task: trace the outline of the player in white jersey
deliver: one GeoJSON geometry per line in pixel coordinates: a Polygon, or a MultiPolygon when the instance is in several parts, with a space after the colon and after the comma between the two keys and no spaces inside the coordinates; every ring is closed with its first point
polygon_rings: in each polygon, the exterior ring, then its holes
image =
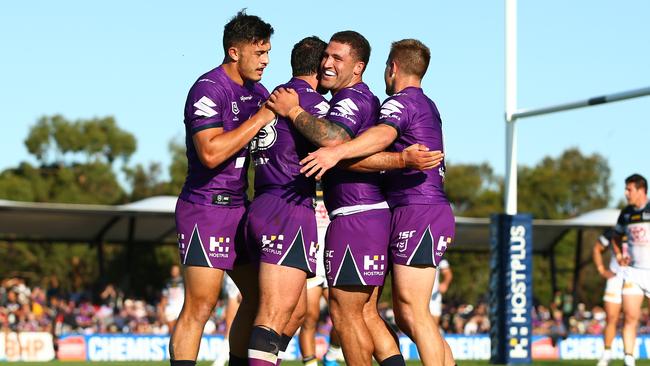
{"type": "Polygon", "coordinates": [[[182,308],[184,300],[184,288],[183,279],[181,275],[180,267],[177,265],[173,265],[170,270],[170,274],[171,276],[162,292],[162,297],[159,304],[159,308],[164,317],[164,321],[168,327],[168,332],[171,334],[182,308]]]}
{"type": "Polygon", "coordinates": [[[436,323],[439,324],[442,311],[442,296],[448,289],[454,276],[448,261],[446,259],[442,259],[438,265],[438,269],[436,273],[429,306],[431,313],[433,316],[436,323]],[[442,273],[442,281],[439,279],[442,273]]]}
{"type": "Polygon", "coordinates": [[[636,341],[637,328],[644,296],[650,298],[650,206],[647,195],[647,180],[640,175],[634,174],[626,179],[625,196],[629,205],[622,210],[615,227],[615,234],[612,239],[614,243],[620,245],[620,253],[617,247],[617,260],[622,266],[621,270],[624,280],[623,293],[623,306],[624,317],[623,338],[625,355],[624,362],[626,366],[635,366],[635,360],[633,354],[636,341]]]}
{"type": "Polygon", "coordinates": [[[611,346],[616,334],[616,329],[621,310],[622,297],[623,279],[619,272],[619,265],[616,259],[616,254],[611,243],[611,239],[614,234],[612,229],[606,229],[596,242],[593,248],[592,255],[593,261],[600,275],[607,280],[603,298],[606,315],[606,326],[603,332],[604,344],[604,352],[596,366],[607,366],[611,358],[611,346]],[[610,264],[607,268],[603,262],[602,253],[607,250],[611,250],[610,264]]]}

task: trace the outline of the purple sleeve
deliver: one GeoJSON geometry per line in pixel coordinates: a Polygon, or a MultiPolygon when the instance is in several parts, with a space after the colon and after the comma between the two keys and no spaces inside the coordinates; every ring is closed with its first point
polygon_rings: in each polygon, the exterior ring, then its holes
{"type": "Polygon", "coordinates": [[[211,128],[219,128],[223,127],[223,99],[222,94],[217,86],[213,81],[207,79],[203,79],[196,82],[190,90],[186,104],[185,113],[185,120],[193,135],[200,131],[211,128]]]}
{"type": "Polygon", "coordinates": [[[330,107],[328,103],[323,98],[318,95],[314,93],[307,93],[305,96],[305,103],[300,102],[304,109],[310,114],[319,118],[324,118],[327,114],[330,107]]]}
{"type": "Polygon", "coordinates": [[[382,105],[380,110],[379,123],[388,125],[396,129],[399,136],[406,129],[409,119],[407,114],[408,110],[402,101],[401,101],[396,98],[388,98],[382,105]]]}
{"type": "Polygon", "coordinates": [[[361,108],[367,108],[363,99],[355,92],[348,89],[344,89],[337,93],[332,99],[330,103],[330,107],[325,118],[331,122],[341,127],[353,138],[357,135],[363,124],[362,116],[364,112],[361,108]]]}

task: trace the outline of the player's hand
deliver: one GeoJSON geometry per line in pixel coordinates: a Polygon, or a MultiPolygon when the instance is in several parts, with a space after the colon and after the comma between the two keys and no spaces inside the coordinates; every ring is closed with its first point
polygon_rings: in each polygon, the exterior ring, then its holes
{"type": "Polygon", "coordinates": [[[610,270],[608,269],[603,268],[605,267],[601,265],[601,266],[597,268],[598,271],[601,276],[606,279],[609,279],[616,276],[617,275],[610,270]]]}
{"type": "Polygon", "coordinates": [[[445,154],[440,151],[429,151],[429,148],[421,144],[414,144],[403,150],[402,155],[404,159],[405,165],[406,168],[420,170],[427,170],[435,168],[442,162],[445,154]]]}
{"type": "Polygon", "coordinates": [[[622,266],[627,266],[630,264],[631,260],[629,256],[624,256],[621,254],[616,254],[616,259],[619,265],[622,266]]]}
{"type": "Polygon", "coordinates": [[[283,117],[287,117],[290,110],[294,107],[299,106],[299,97],[295,90],[291,89],[279,88],[273,92],[273,93],[269,98],[266,104],[272,111],[279,115],[283,117]]]}
{"type": "Polygon", "coordinates": [[[445,283],[440,283],[439,286],[439,291],[441,294],[445,294],[447,292],[448,288],[447,284],[445,283]]]}
{"type": "Polygon", "coordinates": [[[274,120],[276,117],[273,111],[267,107],[266,103],[261,106],[261,107],[256,113],[256,117],[258,117],[260,121],[263,121],[263,126],[265,126],[274,120]]]}
{"type": "Polygon", "coordinates": [[[332,147],[323,147],[315,151],[308,154],[308,156],[301,160],[300,164],[304,166],[301,168],[300,173],[304,173],[308,178],[316,173],[315,179],[320,180],[326,171],[335,166],[340,160],[340,155],[336,146],[332,147]]]}

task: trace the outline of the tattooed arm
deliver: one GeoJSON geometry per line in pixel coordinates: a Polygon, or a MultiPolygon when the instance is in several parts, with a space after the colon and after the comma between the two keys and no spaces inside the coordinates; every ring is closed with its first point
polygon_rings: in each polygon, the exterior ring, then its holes
{"type": "Polygon", "coordinates": [[[303,110],[299,105],[299,98],[297,93],[292,89],[278,88],[271,96],[267,102],[266,105],[278,115],[289,118],[294,124],[301,134],[311,142],[318,146],[335,146],[351,139],[349,133],[342,127],[326,119],[316,117],[303,110]]]}
{"type": "Polygon", "coordinates": [[[415,144],[408,147],[401,152],[379,152],[367,157],[341,161],[338,165],[346,169],[361,172],[375,172],[395,169],[406,168],[418,170],[425,170],[432,169],[440,165],[444,157],[444,153],[437,151],[430,151],[426,146],[419,144],[415,144]]]}
{"type": "Polygon", "coordinates": [[[297,107],[294,113],[294,117],[288,117],[293,121],[294,125],[304,137],[317,146],[335,146],[350,140],[351,138],[347,131],[342,127],[324,118],[318,118],[305,111],[300,107],[297,107]]]}

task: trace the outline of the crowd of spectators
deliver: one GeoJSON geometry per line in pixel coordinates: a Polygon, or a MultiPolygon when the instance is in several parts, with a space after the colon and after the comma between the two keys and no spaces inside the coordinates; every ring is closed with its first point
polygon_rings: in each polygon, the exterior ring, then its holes
{"type": "MultiPolygon", "coordinates": [[[[31,286],[22,278],[12,277],[0,281],[0,325],[3,331],[7,330],[20,332],[39,331],[51,332],[55,335],[70,334],[121,333],[144,334],[168,334],[169,332],[162,310],[157,301],[146,301],[141,298],[128,297],[118,288],[112,284],[105,285],[93,296],[90,291],[66,293],[59,288],[56,276],[49,279],[47,287],[31,286]]],[[[590,309],[580,302],[573,310],[556,301],[547,306],[539,304],[534,307],[532,316],[533,322],[533,334],[563,337],[569,334],[584,334],[601,335],[605,324],[605,313],[603,308],[597,305],[590,309]]],[[[477,305],[467,304],[444,304],[440,326],[445,333],[471,335],[489,333],[490,324],[487,304],[480,301],[477,305]]],[[[205,329],[205,334],[223,334],[226,328],[225,321],[225,300],[220,300],[205,329]]],[[[650,334],[650,313],[647,308],[642,310],[639,333],[650,334]]],[[[380,311],[389,323],[394,323],[394,316],[389,304],[381,302],[380,311]]],[[[325,308],[319,331],[327,335],[332,324],[325,308]]]]}

